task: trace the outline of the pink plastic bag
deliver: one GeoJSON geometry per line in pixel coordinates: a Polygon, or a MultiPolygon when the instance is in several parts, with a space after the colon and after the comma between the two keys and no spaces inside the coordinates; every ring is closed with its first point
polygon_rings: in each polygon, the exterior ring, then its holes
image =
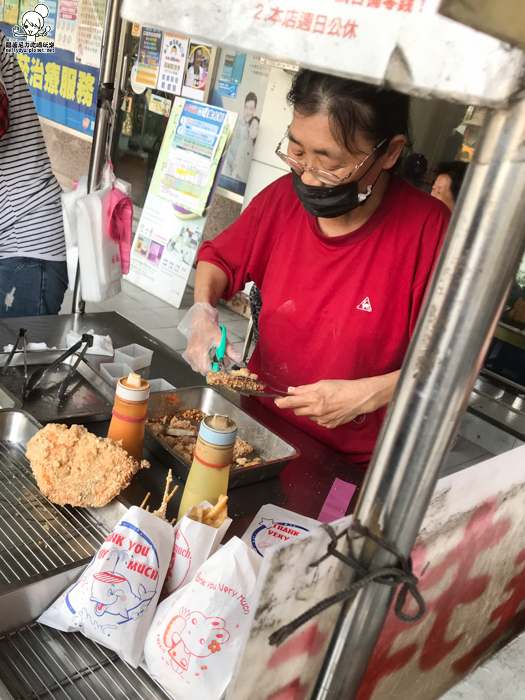
{"type": "Polygon", "coordinates": [[[133,205],[130,198],[114,185],[110,193],[109,212],[109,234],[112,240],[119,244],[122,273],[125,275],[129,273],[132,238],[133,205]]]}

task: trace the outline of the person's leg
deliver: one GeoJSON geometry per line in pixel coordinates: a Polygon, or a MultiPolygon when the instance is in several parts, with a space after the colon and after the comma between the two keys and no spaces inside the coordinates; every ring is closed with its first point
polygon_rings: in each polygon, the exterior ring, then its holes
{"type": "Polygon", "coordinates": [[[42,278],[42,268],[41,261],[37,259],[21,257],[13,257],[0,260],[0,318],[30,316],[39,315],[42,278]]]}
{"type": "Polygon", "coordinates": [[[0,260],[0,318],[58,314],[67,288],[67,262],[53,262],[30,258],[17,257],[0,260]]]}
{"type": "Polygon", "coordinates": [[[58,314],[60,310],[68,285],[67,262],[43,261],[42,289],[39,314],[44,315],[58,314]]]}

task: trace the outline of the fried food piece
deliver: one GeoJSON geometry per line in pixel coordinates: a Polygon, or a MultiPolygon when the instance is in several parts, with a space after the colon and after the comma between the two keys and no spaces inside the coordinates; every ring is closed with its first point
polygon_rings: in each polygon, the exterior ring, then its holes
{"type": "Polygon", "coordinates": [[[234,392],[235,388],[246,389],[257,391],[264,391],[266,385],[257,381],[257,375],[253,374],[249,376],[237,374],[244,370],[238,370],[236,374],[235,372],[230,373],[209,371],[206,377],[206,381],[210,385],[222,386],[234,392]]]}
{"type": "Polygon", "coordinates": [[[189,420],[194,420],[200,422],[206,417],[205,413],[199,410],[195,409],[188,409],[181,414],[181,418],[189,420]]]}
{"type": "Polygon", "coordinates": [[[217,505],[212,508],[208,508],[204,509],[203,506],[193,506],[187,515],[190,520],[218,529],[228,517],[227,506],[228,496],[220,494],[217,505]]]}
{"type": "Polygon", "coordinates": [[[248,378],[253,380],[257,380],[258,379],[258,375],[250,372],[248,368],[241,368],[243,369],[236,370],[232,370],[230,374],[233,376],[240,377],[248,378]]]}
{"type": "Polygon", "coordinates": [[[166,431],[166,427],[165,423],[158,421],[151,421],[147,420],[146,424],[148,428],[154,435],[159,436],[163,435],[166,431]]]}
{"type": "Polygon", "coordinates": [[[176,485],[170,493],[169,488],[173,480],[172,477],[172,470],[170,469],[167,476],[166,481],[165,490],[161,504],[159,509],[155,510],[152,514],[161,519],[167,522],[166,516],[167,506],[169,502],[179,487],[176,485]]]}
{"type": "Polygon", "coordinates": [[[197,432],[196,428],[192,425],[190,421],[181,419],[179,416],[176,415],[171,418],[169,427],[173,429],[182,429],[191,430],[197,432]]]}
{"type": "Polygon", "coordinates": [[[203,521],[203,506],[193,506],[189,513],[188,514],[188,518],[195,521],[195,522],[202,523],[203,521]]]}
{"type": "Polygon", "coordinates": [[[237,438],[234,445],[233,456],[234,461],[253,451],[253,448],[245,441],[239,438],[237,438]]]}
{"type": "Polygon", "coordinates": [[[244,466],[246,467],[253,466],[263,463],[261,459],[257,457],[250,461],[247,461],[244,466]]]}
{"type": "Polygon", "coordinates": [[[137,470],[151,466],[144,460],[139,463],[124,450],[120,443],[108,438],[101,438],[89,433],[85,427],[77,425],[68,426],[57,424],[48,424],[33,437],[28,443],[26,455],[29,460],[39,488],[43,494],[56,504],[86,507],[101,507],[108,503],[128,486],[137,470]]]}

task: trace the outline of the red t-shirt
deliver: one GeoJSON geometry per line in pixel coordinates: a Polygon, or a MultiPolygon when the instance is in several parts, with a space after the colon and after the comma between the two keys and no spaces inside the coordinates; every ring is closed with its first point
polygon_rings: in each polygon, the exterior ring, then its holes
{"type": "MultiPolygon", "coordinates": [[[[321,233],[316,219],[305,211],[295,193],[290,174],[270,185],[254,199],[236,222],[214,240],[203,244],[197,259],[212,263],[222,269],[229,279],[223,297],[228,300],[252,280],[261,290],[262,308],[259,319],[260,338],[249,363],[250,369],[274,387],[284,390],[324,379],[358,379],[390,373],[401,367],[449,221],[449,211],[442,203],[397,177],[392,177],[380,206],[367,222],[356,231],[337,237],[327,237],[321,233]]],[[[271,399],[261,399],[266,406],[327,445],[342,453],[356,465],[366,466],[371,456],[386,409],[369,414],[361,424],[351,422],[330,430],[320,426],[306,417],[296,417],[292,409],[280,410],[271,399]]]]}

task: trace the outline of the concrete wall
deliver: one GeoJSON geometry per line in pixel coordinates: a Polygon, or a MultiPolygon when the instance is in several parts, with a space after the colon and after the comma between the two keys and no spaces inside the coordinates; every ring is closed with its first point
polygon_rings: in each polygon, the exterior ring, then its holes
{"type": "Polygon", "coordinates": [[[91,139],[87,140],[81,136],[77,136],[70,132],[53,127],[47,120],[41,120],[41,126],[54,173],[63,189],[68,190],[73,189],[74,180],[78,180],[80,176],[88,173],[91,148],[91,139]]]}

